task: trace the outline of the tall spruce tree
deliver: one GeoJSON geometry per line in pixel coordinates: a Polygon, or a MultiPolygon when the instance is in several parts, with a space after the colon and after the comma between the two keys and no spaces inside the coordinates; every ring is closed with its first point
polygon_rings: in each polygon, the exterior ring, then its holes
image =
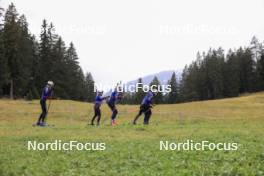
{"type": "MultiPolygon", "coordinates": [[[[69,95],[70,95],[72,99],[85,99],[84,94],[84,87],[85,77],[81,68],[79,65],[78,59],[79,59],[75,48],[73,43],[71,41],[69,48],[68,48],[66,53],[66,57],[67,77],[68,87],[67,85],[69,95]]],[[[92,79],[92,76],[90,75],[91,76],[90,78],[92,79]]]]}
{"type": "Polygon", "coordinates": [[[237,55],[239,58],[239,65],[240,83],[240,93],[251,92],[254,90],[255,90],[254,79],[254,68],[255,62],[253,58],[252,57],[252,53],[250,49],[248,48],[243,49],[243,48],[240,47],[237,51],[237,55]]]}
{"type": "Polygon", "coordinates": [[[33,95],[34,98],[39,98],[39,93],[48,80],[53,80],[55,83],[56,94],[55,96],[59,98],[81,100],[87,99],[89,95],[85,93],[85,87],[93,87],[93,80],[91,74],[84,76],[82,69],[79,65],[77,53],[73,44],[70,44],[69,48],[67,48],[63,40],[59,35],[55,33],[55,28],[53,24],[44,20],[41,28],[40,43],[36,40],[35,36],[31,35],[28,29],[28,24],[25,16],[23,15],[19,16],[13,3],[8,8],[5,14],[3,26],[1,22],[2,14],[2,9],[0,6],[0,97],[4,94],[9,94],[11,99],[15,96],[22,97],[28,94],[33,95]]]}
{"type": "Polygon", "coordinates": [[[145,95],[145,93],[142,88],[143,87],[143,83],[142,78],[139,78],[137,83],[138,83],[139,86],[137,87],[139,87],[137,91],[136,89],[137,92],[135,92],[134,97],[134,101],[133,102],[134,104],[138,104],[141,103],[141,102],[145,95]]]}
{"type": "Polygon", "coordinates": [[[207,57],[208,57],[206,61],[207,79],[208,79],[207,82],[208,98],[211,99],[221,98],[223,97],[224,85],[223,75],[224,57],[223,51],[220,47],[218,50],[209,50],[207,57]]]}
{"type": "Polygon", "coordinates": [[[258,89],[259,91],[263,91],[264,89],[264,53],[262,53],[261,57],[258,61],[257,66],[257,75],[258,89]]]}
{"type": "Polygon", "coordinates": [[[38,84],[39,80],[36,78],[39,78],[39,65],[40,61],[39,56],[39,45],[38,40],[37,42],[35,35],[31,36],[31,46],[33,61],[32,59],[31,69],[30,67],[31,73],[29,86],[29,90],[32,95],[32,98],[36,99],[40,98],[40,94],[38,84]]]}
{"type": "Polygon", "coordinates": [[[50,73],[49,78],[49,79],[53,80],[56,84],[55,90],[56,89],[55,93],[56,97],[66,99],[73,99],[73,98],[69,93],[69,87],[74,85],[70,85],[68,80],[70,75],[69,76],[67,66],[65,61],[66,59],[66,47],[64,42],[60,36],[55,42],[52,46],[51,44],[51,55],[52,62],[48,69],[49,73],[50,73]]]}
{"type": "Polygon", "coordinates": [[[3,38],[5,54],[5,58],[7,59],[7,65],[9,72],[8,82],[9,82],[8,86],[10,98],[13,99],[14,95],[19,96],[23,96],[25,92],[25,88],[27,85],[29,77],[29,71],[28,67],[30,62],[30,54],[28,50],[25,49],[28,47],[27,39],[28,41],[29,35],[27,30],[26,19],[22,16],[19,20],[17,11],[13,3],[8,7],[5,16],[5,22],[3,32],[3,38]]]}
{"type": "Polygon", "coordinates": [[[49,80],[52,73],[51,67],[52,68],[51,49],[49,38],[48,29],[48,25],[46,20],[44,18],[41,28],[40,40],[39,49],[39,59],[38,68],[38,72],[36,76],[37,83],[37,87],[40,91],[41,90],[43,85],[49,80]]]}
{"type": "Polygon", "coordinates": [[[4,94],[3,87],[7,82],[8,78],[7,61],[6,57],[5,56],[5,52],[3,36],[3,24],[1,22],[3,11],[3,10],[0,6],[0,96],[2,96],[4,94]]]}
{"type": "Polygon", "coordinates": [[[84,96],[85,94],[85,100],[89,102],[93,102],[95,97],[96,92],[94,90],[94,81],[91,73],[86,73],[85,78],[85,85],[84,89],[85,93],[84,96]]]}
{"type": "Polygon", "coordinates": [[[197,90],[198,80],[198,76],[199,70],[198,66],[196,62],[194,62],[188,66],[186,66],[184,70],[183,70],[181,83],[180,88],[181,89],[180,92],[182,94],[181,97],[183,100],[183,101],[187,100],[190,101],[194,101],[199,99],[198,88],[197,90]]]}
{"type": "Polygon", "coordinates": [[[171,87],[171,92],[169,92],[168,97],[168,103],[172,104],[177,102],[179,101],[178,98],[178,85],[175,72],[174,71],[169,82],[169,84],[171,87]]]}
{"type": "Polygon", "coordinates": [[[13,99],[14,97],[13,90],[14,84],[14,80],[18,74],[16,70],[16,62],[18,59],[18,52],[17,54],[18,49],[19,27],[17,23],[18,17],[18,15],[15,7],[13,3],[8,7],[8,8],[5,14],[5,20],[3,32],[4,51],[6,60],[7,60],[7,65],[9,72],[8,82],[9,92],[10,98],[13,99]]]}
{"type": "Polygon", "coordinates": [[[17,84],[20,88],[18,89],[16,93],[21,96],[22,95],[23,96],[27,95],[30,91],[30,89],[32,82],[32,68],[31,70],[34,58],[34,40],[29,32],[28,28],[28,24],[25,16],[23,15],[21,15],[18,20],[18,23],[20,27],[20,31],[19,48],[18,55],[22,64],[23,68],[22,67],[19,75],[20,79],[18,79],[17,84]]]}
{"type": "Polygon", "coordinates": [[[261,55],[262,44],[260,43],[256,36],[253,36],[253,38],[251,40],[249,48],[252,54],[252,59],[256,61],[260,59],[261,55]]]}
{"type": "Polygon", "coordinates": [[[231,50],[229,50],[225,64],[224,69],[224,97],[231,97],[238,96],[239,94],[240,85],[239,70],[239,59],[235,52],[234,52],[231,50]]]}

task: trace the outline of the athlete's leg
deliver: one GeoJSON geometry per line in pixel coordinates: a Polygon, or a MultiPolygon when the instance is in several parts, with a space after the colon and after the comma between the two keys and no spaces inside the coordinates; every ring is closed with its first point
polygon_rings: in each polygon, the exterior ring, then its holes
{"type": "Polygon", "coordinates": [[[94,107],[94,115],[91,122],[91,125],[94,125],[94,121],[97,116],[98,116],[98,112],[97,107],[94,107]]]}
{"type": "Polygon", "coordinates": [[[47,112],[46,105],[46,101],[44,100],[40,100],[40,101],[42,112],[39,117],[38,122],[38,124],[43,123],[45,119],[47,112]]]}
{"type": "Polygon", "coordinates": [[[100,107],[98,110],[98,114],[97,125],[101,124],[100,123],[101,116],[101,112],[100,107]]]}
{"type": "Polygon", "coordinates": [[[150,107],[145,113],[144,122],[144,124],[147,124],[145,125],[149,124],[149,120],[152,114],[150,107]]]}
{"type": "Polygon", "coordinates": [[[142,115],[143,111],[143,106],[141,104],[140,109],[138,113],[134,119],[133,124],[136,124],[136,122],[141,115],[142,115]]]}

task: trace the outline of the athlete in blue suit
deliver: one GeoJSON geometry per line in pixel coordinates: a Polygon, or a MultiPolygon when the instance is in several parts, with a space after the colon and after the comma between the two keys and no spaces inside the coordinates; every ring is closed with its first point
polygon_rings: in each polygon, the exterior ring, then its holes
{"type": "Polygon", "coordinates": [[[122,93],[117,91],[117,88],[115,88],[115,89],[111,94],[110,98],[107,102],[108,105],[112,112],[111,119],[111,125],[116,125],[116,121],[115,120],[118,113],[118,111],[116,107],[116,103],[117,101],[122,99],[122,93]]]}
{"type": "Polygon", "coordinates": [[[149,120],[152,114],[151,107],[152,109],[153,99],[155,95],[152,91],[149,91],[145,96],[142,101],[141,106],[140,104],[140,109],[138,113],[133,122],[134,126],[135,125],[137,120],[142,114],[143,112],[144,114],[144,124],[149,124],[149,120]]]}
{"type": "Polygon", "coordinates": [[[103,101],[104,100],[108,98],[110,96],[104,97],[102,97],[103,93],[104,92],[100,91],[97,93],[96,99],[95,97],[94,108],[94,115],[91,122],[91,125],[94,125],[94,121],[96,117],[98,117],[97,120],[97,125],[101,124],[100,123],[101,116],[101,112],[100,108],[103,101]]]}
{"type": "Polygon", "coordinates": [[[54,84],[52,81],[48,81],[46,86],[43,88],[40,102],[41,106],[42,112],[39,117],[37,124],[39,126],[45,126],[45,119],[47,115],[47,111],[46,100],[52,96],[52,95],[54,84]]]}

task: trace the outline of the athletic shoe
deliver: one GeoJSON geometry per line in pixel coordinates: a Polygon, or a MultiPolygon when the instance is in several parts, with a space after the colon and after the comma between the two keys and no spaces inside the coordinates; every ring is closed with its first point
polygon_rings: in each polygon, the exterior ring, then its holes
{"type": "Polygon", "coordinates": [[[113,126],[117,125],[115,120],[112,120],[111,123],[112,127],[113,126]]]}
{"type": "Polygon", "coordinates": [[[44,123],[43,121],[42,124],[41,122],[39,126],[45,127],[46,125],[45,121],[44,123]]]}

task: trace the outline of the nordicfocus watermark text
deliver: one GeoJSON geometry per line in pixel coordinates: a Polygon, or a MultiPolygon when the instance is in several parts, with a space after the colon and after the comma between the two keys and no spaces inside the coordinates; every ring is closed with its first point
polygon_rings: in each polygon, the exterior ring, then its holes
{"type": "Polygon", "coordinates": [[[165,141],[160,141],[160,150],[173,150],[182,151],[180,150],[191,151],[195,150],[200,151],[209,150],[230,151],[234,151],[238,150],[238,143],[229,143],[225,142],[221,143],[214,143],[207,141],[195,142],[192,140],[188,140],[184,142],[178,142],[180,143],[165,141]]]}
{"type": "Polygon", "coordinates": [[[76,141],[63,142],[60,140],[55,140],[54,142],[42,143],[43,142],[32,141],[28,141],[27,144],[27,149],[30,150],[37,150],[41,151],[46,150],[55,150],[53,151],[59,150],[68,151],[77,150],[77,151],[84,150],[88,150],[86,151],[92,150],[96,151],[97,150],[101,151],[106,149],[106,144],[104,143],[95,142],[83,143],[76,141]]]}
{"type": "Polygon", "coordinates": [[[125,84],[115,85],[111,85],[101,84],[95,83],[94,86],[94,92],[96,92],[98,90],[112,90],[117,89],[118,92],[130,92],[134,93],[135,92],[139,92],[139,90],[141,90],[145,92],[151,91],[154,92],[168,93],[171,92],[171,85],[146,85],[142,83],[131,84],[129,85],[125,84]]]}

